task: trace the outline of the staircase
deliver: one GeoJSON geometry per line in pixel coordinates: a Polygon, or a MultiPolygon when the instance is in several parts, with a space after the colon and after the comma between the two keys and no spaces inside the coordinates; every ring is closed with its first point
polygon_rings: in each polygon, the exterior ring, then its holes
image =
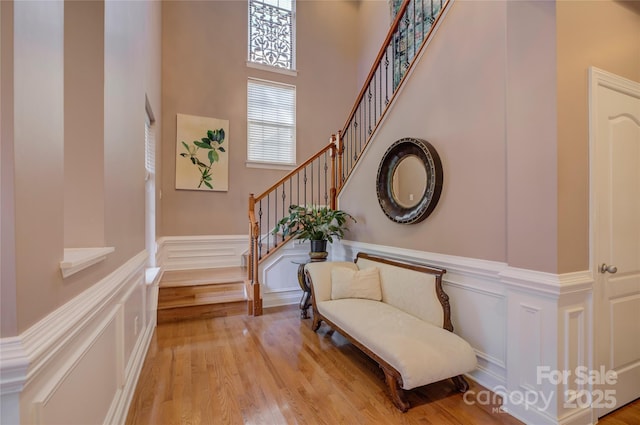
{"type": "Polygon", "coordinates": [[[345,124],[337,135],[332,135],[329,144],[258,196],[250,193],[248,213],[249,223],[249,257],[247,263],[247,281],[248,311],[250,315],[262,315],[262,300],[259,277],[260,264],[290,240],[280,235],[271,235],[270,230],[275,228],[278,221],[287,214],[289,205],[324,206],[337,207],[337,197],[395,98],[406,77],[437,27],[441,18],[453,0],[403,0],[398,8],[399,0],[394,0],[395,18],[345,124]]]}
{"type": "Polygon", "coordinates": [[[163,323],[187,320],[242,314],[246,313],[245,281],[247,272],[244,267],[227,267],[222,268],[191,270],[165,271],[159,284],[158,307],[158,323],[163,323]]]}

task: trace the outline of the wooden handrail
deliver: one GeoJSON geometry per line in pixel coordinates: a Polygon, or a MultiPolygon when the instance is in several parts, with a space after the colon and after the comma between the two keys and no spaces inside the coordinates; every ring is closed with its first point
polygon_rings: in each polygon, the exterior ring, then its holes
{"type": "MultiPolygon", "coordinates": [[[[307,187],[310,187],[311,204],[329,205],[333,209],[337,208],[337,197],[354,168],[361,154],[367,146],[397,95],[398,89],[404,82],[438,23],[443,11],[449,6],[452,0],[439,0],[440,8],[428,15],[430,27],[426,32],[424,10],[422,21],[422,39],[418,47],[414,40],[412,56],[405,49],[401,70],[396,74],[397,59],[393,40],[402,29],[401,24],[405,18],[409,20],[407,9],[413,0],[404,0],[397,13],[342,130],[331,137],[329,144],[283,177],[258,196],[250,195],[248,216],[250,224],[250,238],[249,247],[250,263],[247,282],[251,285],[248,289],[252,295],[249,301],[249,314],[258,315],[262,314],[262,302],[258,270],[259,264],[292,239],[269,229],[278,228],[279,219],[284,218],[287,203],[292,204],[294,198],[292,194],[293,180],[297,181],[297,204],[307,204],[307,187]],[[361,133],[357,133],[357,149],[353,128],[358,128],[358,124],[366,132],[362,138],[361,133]],[[389,51],[390,47],[393,62],[390,79],[388,79],[389,51]],[[356,115],[361,106],[369,117],[355,119],[356,115]],[[380,88],[384,87],[384,99],[376,94],[378,75],[380,88]],[[304,177],[303,200],[300,196],[300,177],[304,177]],[[317,175],[318,198],[314,197],[314,178],[317,175]],[[321,164],[324,170],[324,184],[321,183],[321,164]],[[328,171],[327,151],[330,158],[330,175],[328,171]],[[372,100],[372,83],[373,85],[373,120],[371,114],[372,100]],[[324,198],[320,198],[320,187],[324,188],[324,198]],[[307,175],[310,175],[311,185],[307,186],[307,175]],[[318,162],[317,174],[314,170],[314,163],[318,162]],[[311,173],[306,173],[309,165],[311,173]],[[289,197],[286,191],[288,182],[289,197]],[[382,87],[383,74],[385,83],[382,87]],[[323,163],[321,156],[325,155],[323,163]],[[390,80],[392,87],[388,86],[390,80]],[[263,234],[264,229],[269,230],[263,234]]],[[[413,31],[416,31],[415,10],[414,5],[413,31]]],[[[409,31],[403,37],[409,37],[409,31]]]]}
{"type": "MultiPolygon", "coordinates": [[[[248,205],[249,234],[249,258],[247,276],[248,314],[253,315],[260,315],[262,311],[262,302],[260,289],[259,264],[270,256],[292,239],[291,235],[285,236],[276,234],[270,239],[271,229],[282,218],[286,215],[285,194],[285,185],[288,181],[290,190],[295,177],[299,183],[300,176],[304,173],[304,184],[305,204],[307,189],[307,171],[306,167],[311,166],[311,197],[313,203],[313,178],[316,174],[313,168],[315,163],[318,162],[318,191],[321,186],[320,179],[322,158],[324,154],[324,186],[325,192],[324,201],[335,209],[336,183],[336,161],[339,157],[337,137],[332,135],[329,144],[286,175],[257,197],[250,193],[248,205]],[[263,216],[263,201],[266,197],[266,220],[263,216]],[[276,203],[280,198],[282,202],[282,210],[278,213],[278,207],[276,203]],[[330,175],[327,174],[329,166],[326,153],[329,152],[330,162],[330,175]],[[270,210],[269,203],[270,199],[274,209],[270,210]],[[273,212],[272,219],[269,218],[269,212],[273,212]],[[267,233],[263,234],[266,228],[267,233]],[[279,236],[282,240],[278,241],[279,236]]],[[[298,202],[300,202],[300,195],[298,191],[298,202]]],[[[319,192],[316,203],[321,196],[319,192]]]]}
{"type": "Polygon", "coordinates": [[[282,178],[276,183],[255,198],[255,201],[258,202],[272,192],[278,187],[298,173],[308,165],[332,148],[334,145],[333,141],[328,145],[321,150],[313,156],[297,167],[282,178]]]}
{"type": "MultiPolygon", "coordinates": [[[[356,101],[347,121],[343,129],[339,134],[345,133],[350,125],[357,110],[375,74],[379,64],[398,26],[402,16],[408,5],[413,0],[405,0],[399,10],[393,25],[386,37],[367,79],[356,101]]],[[[452,1],[450,0],[443,0],[441,8],[423,39],[412,60],[398,83],[398,88],[402,85],[412,69],[415,63],[415,59],[421,55],[422,51],[427,43],[424,42],[430,38],[432,33],[437,26],[444,12],[452,1]]],[[[371,134],[375,133],[382,120],[398,93],[396,89],[391,95],[387,105],[381,113],[377,121],[372,129],[371,134]]],[[[336,199],[343,187],[343,183],[347,181],[355,166],[348,170],[343,182],[339,183],[337,188],[336,199]]],[[[367,138],[359,153],[364,151],[369,144],[370,138],[367,138]]],[[[338,175],[342,176],[342,172],[338,175]]]]}
{"type": "Polygon", "coordinates": [[[400,8],[397,13],[395,18],[379,51],[368,75],[349,115],[342,129],[342,135],[346,132],[349,125],[372,81],[374,76],[391,40],[392,39],[411,0],[404,0],[400,8]]]}

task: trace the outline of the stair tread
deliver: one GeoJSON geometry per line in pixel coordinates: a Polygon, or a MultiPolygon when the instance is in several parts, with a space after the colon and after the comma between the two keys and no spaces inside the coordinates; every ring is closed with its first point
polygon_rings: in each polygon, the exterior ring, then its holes
{"type": "Polygon", "coordinates": [[[158,310],[197,306],[221,304],[232,302],[241,302],[246,301],[244,293],[240,294],[231,294],[223,296],[208,297],[204,297],[196,299],[192,299],[174,300],[162,302],[158,301],[158,310]]]}
{"type": "Polygon", "coordinates": [[[198,269],[186,270],[179,270],[165,271],[159,285],[161,287],[178,287],[204,285],[232,283],[242,283],[246,278],[246,269],[242,267],[225,267],[221,268],[198,269]]]}
{"type": "Polygon", "coordinates": [[[163,287],[160,288],[158,298],[158,309],[222,303],[226,302],[243,301],[246,299],[244,285],[243,281],[235,283],[226,283],[202,285],[163,287]]]}

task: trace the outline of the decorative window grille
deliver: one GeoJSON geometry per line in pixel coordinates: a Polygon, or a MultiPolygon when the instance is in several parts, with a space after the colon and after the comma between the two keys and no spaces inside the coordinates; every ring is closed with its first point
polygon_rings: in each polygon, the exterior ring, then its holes
{"type": "Polygon", "coordinates": [[[249,61],[257,63],[292,70],[296,67],[294,54],[295,50],[295,0],[249,0],[249,61]]]}
{"type": "Polygon", "coordinates": [[[248,154],[247,158],[249,162],[290,166],[295,165],[296,157],[296,90],[295,86],[254,79],[248,79],[247,138],[248,142],[247,150],[248,154]]]}

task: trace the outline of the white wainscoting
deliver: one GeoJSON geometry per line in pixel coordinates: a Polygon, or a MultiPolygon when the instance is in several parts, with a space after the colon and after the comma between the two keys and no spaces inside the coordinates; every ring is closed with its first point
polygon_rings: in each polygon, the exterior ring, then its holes
{"type": "Polygon", "coordinates": [[[488,389],[506,385],[507,345],[507,301],[504,287],[499,280],[499,273],[504,267],[503,263],[463,258],[349,241],[343,241],[334,248],[333,260],[352,261],[360,251],[407,261],[425,263],[446,269],[447,273],[443,277],[443,288],[450,298],[452,319],[455,333],[467,340],[475,349],[478,360],[478,368],[470,375],[488,389]]]}
{"type": "Polygon", "coordinates": [[[124,423],[129,406],[156,322],[157,279],[148,283],[144,280],[147,254],[144,250],[103,279],[41,320],[17,337],[0,341],[4,361],[1,363],[3,399],[2,423],[17,423],[18,413],[21,423],[39,424],[82,423],[124,423]],[[11,345],[15,348],[11,364],[5,364],[4,356],[11,345]],[[5,394],[10,395],[11,405],[5,407],[5,394]],[[16,379],[18,371],[22,371],[20,382],[16,379]],[[19,393],[19,412],[15,402],[19,393]]]}
{"type": "Polygon", "coordinates": [[[162,237],[158,240],[159,260],[158,264],[162,265],[163,270],[180,270],[210,268],[241,266],[242,255],[248,250],[248,235],[208,235],[206,236],[168,236],[162,237]]]}
{"type": "MultiPolygon", "coordinates": [[[[592,369],[593,338],[592,309],[593,276],[588,271],[561,275],[518,269],[501,263],[349,241],[331,245],[330,259],[351,261],[359,251],[447,268],[443,284],[451,299],[453,324],[456,332],[472,344],[478,357],[478,368],[469,375],[482,385],[504,395],[504,408],[511,414],[527,423],[546,424],[582,424],[595,422],[591,409],[566,407],[567,390],[579,389],[571,378],[566,382],[554,383],[539,376],[538,367],[573,372],[578,365],[592,369]],[[549,399],[549,406],[543,398],[521,400],[522,396],[540,394],[549,399]]],[[[0,340],[3,423],[18,414],[12,407],[20,397],[20,417],[22,422],[42,424],[59,422],[94,423],[123,423],[154,327],[157,283],[146,285],[144,269],[146,253],[141,253],[120,268],[16,338],[0,340]]],[[[161,264],[165,269],[220,267],[240,265],[241,255],[246,249],[246,236],[213,236],[209,237],[166,237],[159,240],[161,264]]],[[[308,259],[308,245],[296,242],[287,245],[260,266],[264,307],[299,303],[301,292],[297,280],[297,262],[308,259]]]]}
{"type": "MultiPolygon", "coordinates": [[[[295,304],[299,303],[302,296],[302,291],[299,284],[297,276],[297,271],[300,263],[303,263],[309,260],[309,253],[310,249],[309,242],[301,242],[296,239],[288,243],[277,252],[260,265],[260,270],[261,288],[263,300],[263,307],[273,307],[282,305],[295,304]]],[[[331,253],[331,244],[328,244],[327,249],[331,253]]]]}
{"type": "Polygon", "coordinates": [[[592,368],[593,335],[592,306],[593,275],[588,271],[559,275],[515,268],[505,263],[466,258],[350,241],[343,241],[333,247],[332,260],[352,261],[359,251],[445,268],[444,288],[451,300],[454,330],[474,347],[478,360],[478,368],[469,375],[480,384],[502,395],[504,399],[503,407],[510,414],[527,423],[544,424],[587,424],[595,422],[591,409],[566,406],[567,391],[577,388],[572,377],[565,382],[555,383],[541,376],[538,369],[541,365],[552,371],[570,371],[573,377],[577,366],[592,368]]]}

